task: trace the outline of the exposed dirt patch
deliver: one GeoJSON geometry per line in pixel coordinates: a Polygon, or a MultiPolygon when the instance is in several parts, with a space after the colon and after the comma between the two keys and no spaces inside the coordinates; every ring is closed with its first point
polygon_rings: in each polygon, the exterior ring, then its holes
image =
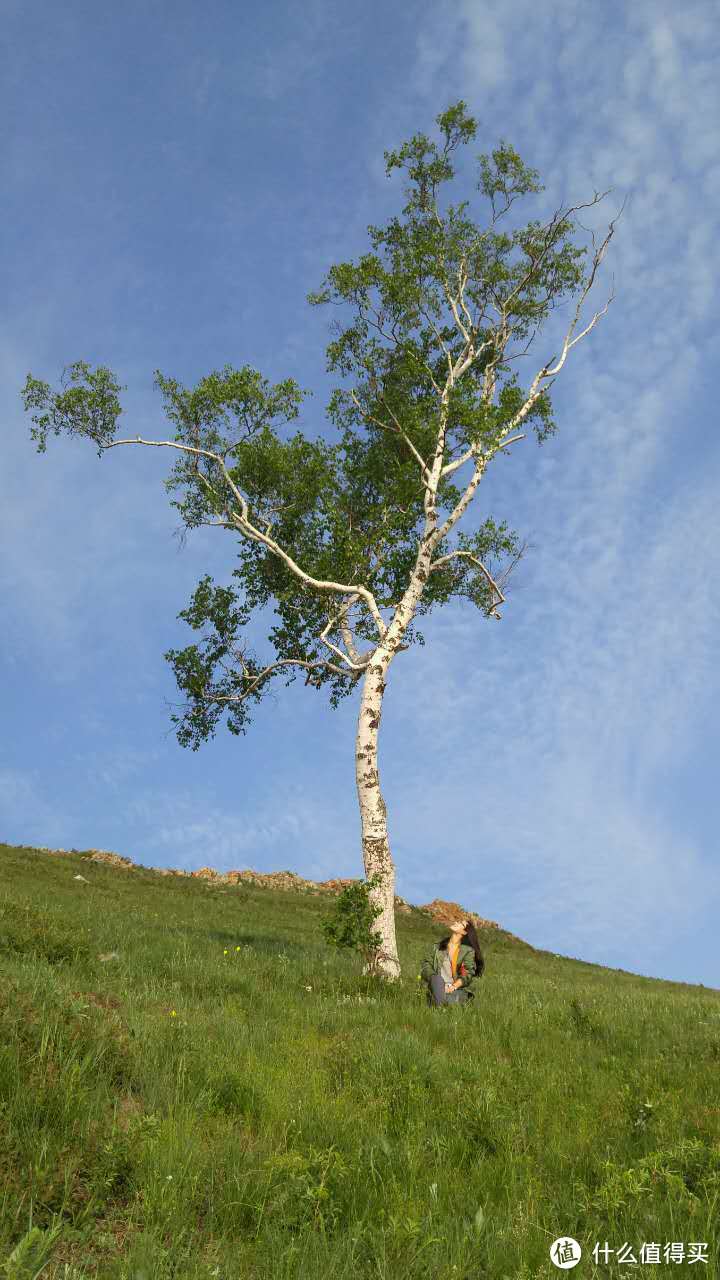
{"type": "Polygon", "coordinates": [[[141,1115],[144,1111],[144,1107],[141,1101],[133,1095],[123,1094],[118,1100],[116,1113],[117,1123],[123,1130],[127,1130],[135,1116],[141,1115]]]}
{"type": "Polygon", "coordinates": [[[107,1010],[115,1010],[121,1007],[121,1003],[120,999],[112,995],[95,992],[81,991],[74,991],[70,993],[73,997],[89,1003],[100,1009],[107,1010]]]}

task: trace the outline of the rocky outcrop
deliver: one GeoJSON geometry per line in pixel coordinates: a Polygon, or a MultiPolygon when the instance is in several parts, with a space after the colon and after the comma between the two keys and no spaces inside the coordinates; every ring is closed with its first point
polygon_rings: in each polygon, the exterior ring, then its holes
{"type": "Polygon", "coordinates": [[[131,860],[115,853],[109,851],[99,850],[92,850],[90,853],[90,860],[109,864],[127,870],[133,869],[134,865],[131,860]]]}
{"type": "Polygon", "coordinates": [[[53,849],[42,846],[35,846],[35,851],[43,852],[51,856],[61,856],[81,853],[89,860],[108,863],[126,870],[134,869],[135,865],[130,859],[110,851],[95,849],[80,851],[76,849],[53,849]]]}
{"type": "MultiPolygon", "coordinates": [[[[186,876],[207,882],[209,886],[235,885],[246,883],[266,888],[296,891],[313,895],[341,893],[346,887],[356,882],[356,878],[333,878],[320,882],[307,879],[289,870],[270,873],[255,872],[251,869],[233,870],[223,873],[208,866],[190,872],[173,868],[141,868],[165,876],[186,876]]],[[[484,929],[500,929],[497,922],[485,919],[475,912],[467,910],[457,903],[437,898],[425,906],[415,907],[399,895],[395,895],[395,909],[401,913],[421,912],[440,924],[448,924],[459,917],[472,920],[476,927],[484,929]]],[[[111,851],[94,849],[83,851],[38,847],[37,851],[56,856],[82,853],[88,860],[108,864],[124,870],[132,870],[137,867],[131,860],[111,851]]]]}
{"type": "MultiPolygon", "coordinates": [[[[202,867],[194,872],[170,872],[166,868],[152,867],[161,876],[189,876],[216,884],[257,884],[261,888],[278,888],[316,895],[320,893],[341,893],[348,885],[357,883],[355,877],[338,877],[324,881],[311,881],[294,872],[255,872],[249,868],[240,872],[218,872],[212,867],[202,867]]],[[[475,911],[468,911],[457,902],[448,902],[438,897],[424,906],[415,906],[396,893],[395,898],[395,909],[406,915],[414,911],[421,911],[439,924],[449,924],[460,916],[473,921],[476,929],[499,929],[498,920],[487,920],[475,911]]]]}
{"type": "Polygon", "coordinates": [[[434,898],[433,901],[420,909],[424,911],[439,923],[449,924],[458,919],[469,919],[475,924],[476,928],[500,928],[498,923],[481,917],[476,913],[465,909],[457,903],[434,898]]]}

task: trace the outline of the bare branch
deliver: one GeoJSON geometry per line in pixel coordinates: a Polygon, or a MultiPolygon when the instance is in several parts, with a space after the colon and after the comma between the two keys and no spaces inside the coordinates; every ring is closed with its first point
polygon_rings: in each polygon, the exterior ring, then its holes
{"type": "Polygon", "coordinates": [[[205,695],[197,695],[205,701],[216,702],[228,702],[239,703],[245,700],[262,681],[281,667],[291,665],[302,667],[310,670],[318,668],[322,668],[341,675],[350,675],[351,672],[332,663],[328,660],[309,661],[300,659],[281,659],[267,667],[254,678],[248,688],[241,693],[228,695],[211,694],[205,695]]]}
{"type": "MultiPolygon", "coordinates": [[[[448,362],[448,369],[451,370],[452,366],[452,362],[449,350],[444,341],[437,326],[430,313],[426,311],[423,307],[419,306],[418,309],[420,313],[429,324],[433,331],[437,340],[445,355],[448,362]]],[[[422,364],[429,374],[432,385],[435,391],[440,395],[442,390],[436,380],[429,365],[423,361],[422,364]]]]}
{"type": "Polygon", "coordinates": [[[503,572],[499,580],[499,584],[505,589],[510,576],[524,555],[527,549],[531,544],[524,540],[522,545],[510,563],[503,572]]]}
{"type": "MultiPolygon", "coordinates": [[[[609,232],[594,257],[592,270],[577,307],[575,317],[566,334],[560,359],[555,368],[550,368],[550,361],[538,372],[531,385],[530,392],[524,404],[505,427],[492,452],[496,452],[503,447],[503,436],[516,427],[524,418],[541,393],[540,382],[557,374],[564,364],[568,351],[591,330],[599,318],[605,313],[614,297],[614,292],[603,309],[594,315],[587,327],[571,341],[571,336],[576,325],[582,305],[594,281],[596,273],[614,231],[616,218],[610,224],[609,232]]],[[[477,487],[481,475],[491,455],[483,455],[465,493],[459,502],[455,510],[435,536],[438,541],[445,535],[468,506],[477,487]]],[[[455,460],[442,470],[443,475],[455,470],[476,455],[475,449],[471,448],[459,459],[455,460]]],[[[590,206],[582,204],[567,212],[590,206]]],[[[596,196],[591,205],[603,197],[596,196]]]]}
{"type": "MultiPolygon", "coordinates": [[[[400,347],[400,341],[397,337],[394,331],[395,325],[391,334],[387,333],[377,321],[371,319],[365,310],[360,305],[359,310],[360,315],[364,319],[378,331],[381,336],[394,343],[396,347],[400,347]]],[[[434,388],[440,393],[440,388],[436,382],[431,368],[425,361],[416,360],[428,374],[434,388]]],[[[440,336],[431,319],[430,322],[443,349],[448,353],[440,336]]],[[[407,355],[415,358],[413,352],[407,351],[407,355]]],[[[368,308],[377,316],[379,313],[372,308],[368,308]]],[[[342,332],[339,324],[336,332],[342,332]]],[[[421,314],[427,314],[420,308],[421,314]]]]}
{"type": "MultiPolygon", "coordinates": [[[[550,360],[541,373],[544,378],[557,374],[564,364],[568,351],[593,328],[597,320],[606,313],[610,304],[614,299],[615,295],[613,291],[604,308],[595,314],[589,325],[570,342],[570,337],[577,323],[582,305],[593,284],[599,266],[605,254],[608,245],[614,233],[616,221],[622,214],[626,201],[624,200],[619,214],[610,223],[608,234],[594,256],[592,269],[585,288],[581,296],[576,309],[575,316],[569,328],[564,341],[562,354],[558,363],[554,368],[549,369],[550,360]]],[[[593,247],[596,240],[593,233],[593,247]]],[[[577,206],[580,208],[588,206],[577,206]]]]}
{"type": "MultiPolygon", "coordinates": [[[[566,336],[560,360],[556,367],[542,374],[545,377],[555,374],[562,368],[569,350],[592,329],[599,318],[606,313],[609,306],[615,296],[614,291],[601,311],[595,314],[589,325],[569,343],[568,339],[577,322],[580,309],[589,289],[589,285],[584,292],[576,310],[576,314],[566,336]]],[[[603,247],[607,244],[608,236],[603,247]]],[[[592,272],[594,277],[595,267],[592,272]]]]}
{"type": "Polygon", "coordinates": [[[557,225],[573,213],[581,209],[592,207],[607,195],[612,188],[599,195],[596,193],[592,201],[569,208],[565,211],[561,209],[557,211],[547,225],[548,233],[545,239],[545,244],[538,258],[530,258],[531,266],[528,272],[508,297],[504,299],[503,307],[507,309],[507,305],[513,298],[527,283],[551,247],[552,234],[557,225]]]}
{"type": "Polygon", "coordinates": [[[496,606],[505,602],[505,597],[485,566],[479,559],[470,552],[462,550],[456,550],[439,558],[430,565],[429,572],[432,572],[445,563],[459,557],[463,557],[467,558],[478,566],[485,575],[488,581],[500,598],[493,602],[493,607],[490,614],[500,620],[501,616],[495,611],[496,606]]]}

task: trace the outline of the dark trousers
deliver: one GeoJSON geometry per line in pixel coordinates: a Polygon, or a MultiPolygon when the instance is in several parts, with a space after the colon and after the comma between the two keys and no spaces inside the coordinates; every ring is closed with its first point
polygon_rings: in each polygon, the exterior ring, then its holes
{"type": "Polygon", "coordinates": [[[445,992],[445,980],[441,974],[433,974],[430,979],[429,986],[429,1004],[433,1006],[451,1004],[461,1004],[467,1002],[470,998],[468,992],[463,989],[459,989],[451,993],[445,992]]]}

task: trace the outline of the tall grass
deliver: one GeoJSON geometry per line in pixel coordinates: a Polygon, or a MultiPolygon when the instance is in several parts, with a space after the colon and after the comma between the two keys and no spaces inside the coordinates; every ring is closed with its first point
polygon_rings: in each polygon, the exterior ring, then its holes
{"type": "Polygon", "coordinates": [[[418,912],[397,919],[404,980],[393,988],[360,976],[356,964],[326,947],[318,925],[331,900],[324,897],[219,886],[94,863],[81,853],[60,857],[0,844],[0,1276],[49,1280],[210,1280],[412,1280],[527,1280],[558,1275],[548,1253],[555,1238],[572,1235],[584,1249],[578,1277],[637,1276],[643,1242],[660,1245],[654,1274],[689,1274],[720,1280],[717,1224],[720,1189],[720,991],[632,976],[534,950],[496,929],[480,936],[487,963],[473,1005],[428,1009],[418,965],[440,931],[418,912]],[[591,1255],[596,1242],[616,1251],[629,1244],[638,1263],[591,1255]],[[689,1264],[690,1242],[704,1242],[704,1261],[689,1264]],[[683,1245],[685,1261],[665,1261],[672,1242],[683,1245]]]}

